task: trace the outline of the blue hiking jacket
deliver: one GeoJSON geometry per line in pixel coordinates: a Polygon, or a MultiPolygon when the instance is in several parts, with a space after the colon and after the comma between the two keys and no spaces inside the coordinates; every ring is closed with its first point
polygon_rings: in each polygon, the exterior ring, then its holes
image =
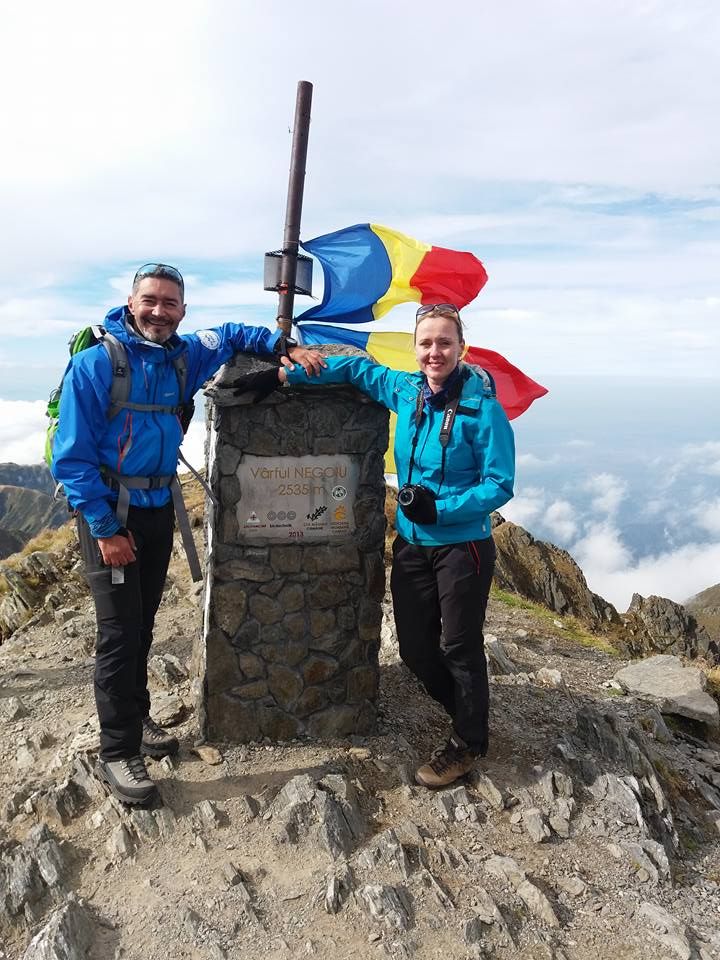
{"type": "MultiPolygon", "coordinates": [[[[94,537],[110,537],[121,527],[114,512],[118,496],[103,479],[100,468],[104,466],[127,476],[172,476],[176,471],[183,430],[176,414],[122,410],[111,420],[107,420],[112,382],[112,366],[105,347],[99,344],[73,356],[63,380],[58,427],[53,444],[52,474],[63,486],[71,508],[81,511],[94,537]]],[[[103,326],[125,345],[131,376],[130,402],[174,406],[190,401],[205,381],[239,350],[271,355],[280,332],[231,322],[215,328],[171,337],[167,345],[154,344],[141,338],[130,324],[126,307],[118,307],[108,312],[103,326]],[[172,358],[185,350],[188,356],[186,394],[179,398],[179,386],[172,358]]],[[[154,490],[131,490],[131,505],[156,508],[167,503],[171,495],[168,487],[154,490]]]]}
{"type": "Polygon", "coordinates": [[[413,437],[418,432],[411,483],[424,485],[436,494],[437,523],[428,525],[413,524],[399,508],[395,517],[398,535],[416,545],[434,546],[488,538],[491,533],[490,513],[512,499],[514,478],[514,436],[506,415],[499,402],[486,388],[484,379],[470,367],[462,365],[467,373],[445,457],[445,470],[442,482],[442,449],[439,438],[444,410],[426,405],[419,428],[415,423],[418,396],[424,385],[424,375],[393,370],[364,357],[326,357],[327,366],[318,377],[309,378],[302,367],[296,364],[294,371],[287,369],[288,382],[295,384],[351,384],[397,414],[394,453],[400,486],[408,480],[413,437]]]}

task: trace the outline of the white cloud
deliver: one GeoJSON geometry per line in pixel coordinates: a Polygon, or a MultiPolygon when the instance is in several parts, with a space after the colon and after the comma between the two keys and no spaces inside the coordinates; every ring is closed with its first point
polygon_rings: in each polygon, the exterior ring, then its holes
{"type": "Polygon", "coordinates": [[[646,501],[642,505],[642,516],[650,518],[658,517],[664,513],[670,513],[674,506],[668,500],[657,497],[646,501]]]}
{"type": "Polygon", "coordinates": [[[582,537],[573,545],[571,552],[587,576],[589,571],[600,572],[605,574],[614,573],[624,569],[630,564],[630,553],[622,542],[620,532],[608,522],[599,524],[590,525],[582,537]]]}
{"type": "MultiPolygon", "coordinates": [[[[185,458],[195,470],[200,471],[206,467],[205,456],[206,426],[202,410],[197,410],[194,418],[189,428],[182,445],[181,451],[185,458]]],[[[180,463],[179,472],[184,473],[188,469],[180,463]]]]}
{"type": "Polygon", "coordinates": [[[517,455],[516,460],[516,466],[521,467],[538,468],[551,465],[557,462],[557,457],[543,458],[531,453],[517,455]]]}
{"type": "Polygon", "coordinates": [[[633,593],[637,592],[644,596],[655,595],[665,597],[680,603],[717,582],[720,568],[720,542],[706,544],[688,544],[674,551],[655,556],[643,557],[635,563],[617,563],[613,569],[608,568],[603,557],[592,552],[579,560],[591,590],[611,601],[621,613],[628,608],[633,593]]]}
{"type": "Polygon", "coordinates": [[[32,464],[42,462],[44,454],[45,435],[48,421],[45,416],[46,403],[41,401],[9,401],[0,399],[0,462],[12,462],[20,464],[32,464]]]}
{"type": "Polygon", "coordinates": [[[522,495],[516,496],[499,510],[505,519],[518,525],[526,527],[541,516],[544,506],[545,500],[543,491],[539,491],[529,487],[522,495]]]}
{"type": "Polygon", "coordinates": [[[37,338],[60,334],[66,337],[75,330],[98,321],[97,312],[65,297],[49,294],[44,296],[12,297],[0,303],[0,335],[5,341],[6,347],[9,340],[20,337],[28,337],[37,338]]]}
{"type": "Polygon", "coordinates": [[[691,465],[696,471],[712,476],[720,476],[720,441],[708,441],[700,444],[688,444],[683,447],[680,454],[681,462],[677,468],[678,472],[683,471],[687,465],[691,465]]]}
{"type": "Polygon", "coordinates": [[[562,544],[568,543],[577,534],[578,525],[574,508],[571,503],[565,500],[555,500],[547,509],[544,516],[544,522],[555,538],[562,544]]]}
{"type": "Polygon", "coordinates": [[[626,485],[620,478],[608,473],[601,473],[587,480],[583,488],[596,495],[590,503],[593,510],[610,515],[614,514],[617,510],[626,493],[626,485]]]}
{"type": "MultiPolygon", "coordinates": [[[[720,497],[713,501],[699,505],[689,510],[688,514],[694,521],[696,525],[712,534],[720,535],[720,497]]],[[[720,579],[720,570],[718,570],[718,579],[720,579]]]]}

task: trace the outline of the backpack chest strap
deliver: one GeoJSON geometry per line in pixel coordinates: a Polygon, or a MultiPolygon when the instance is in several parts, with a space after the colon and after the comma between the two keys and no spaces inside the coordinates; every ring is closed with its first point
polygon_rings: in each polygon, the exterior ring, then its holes
{"type": "Polygon", "coordinates": [[[112,403],[108,412],[108,419],[112,419],[121,409],[126,409],[143,412],[153,412],[169,414],[180,416],[184,411],[184,405],[176,405],[172,406],[157,404],[147,404],[131,402],[122,402],[112,403]]]}

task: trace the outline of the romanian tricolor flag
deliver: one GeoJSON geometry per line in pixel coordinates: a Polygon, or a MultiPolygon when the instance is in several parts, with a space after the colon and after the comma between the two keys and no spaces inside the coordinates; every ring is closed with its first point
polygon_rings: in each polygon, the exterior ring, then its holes
{"type": "Polygon", "coordinates": [[[303,248],[318,259],[323,270],[324,290],[322,302],[299,315],[298,320],[331,320],[343,323],[361,323],[378,319],[399,303],[416,301],[421,304],[453,303],[459,310],[473,300],[487,281],[487,274],[481,262],[472,253],[455,251],[420,242],[392,229],[375,224],[357,224],[300,244],[303,248]]]}

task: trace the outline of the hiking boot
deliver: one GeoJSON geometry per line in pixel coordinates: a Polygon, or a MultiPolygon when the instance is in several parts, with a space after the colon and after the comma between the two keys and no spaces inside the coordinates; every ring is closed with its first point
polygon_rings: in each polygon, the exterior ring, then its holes
{"type": "Polygon", "coordinates": [[[477,754],[469,749],[465,743],[453,733],[444,746],[434,752],[430,761],[419,768],[415,774],[415,779],[418,784],[431,789],[438,789],[451,784],[469,772],[473,767],[477,754]]]}
{"type": "Polygon", "coordinates": [[[177,739],[157,724],[150,716],[143,718],[142,725],[143,730],[142,737],[141,750],[142,754],[154,758],[160,758],[178,753],[179,743],[177,739]]]}
{"type": "Polygon", "coordinates": [[[157,797],[157,789],[147,772],[143,757],[138,755],[133,757],[112,761],[106,761],[99,759],[96,766],[96,775],[102,782],[106,784],[110,792],[119,800],[124,803],[134,805],[147,805],[157,797]]]}

